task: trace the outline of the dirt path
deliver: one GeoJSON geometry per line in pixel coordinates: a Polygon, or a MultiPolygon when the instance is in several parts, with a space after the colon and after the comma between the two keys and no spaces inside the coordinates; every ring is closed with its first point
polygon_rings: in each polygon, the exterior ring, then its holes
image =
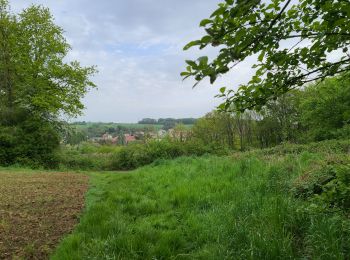
{"type": "Polygon", "coordinates": [[[71,231],[78,221],[78,217],[84,205],[84,195],[88,187],[88,177],[83,175],[64,173],[28,173],[6,172],[0,171],[0,259],[11,259],[15,258],[36,259],[47,259],[49,255],[63,236],[71,231]]]}

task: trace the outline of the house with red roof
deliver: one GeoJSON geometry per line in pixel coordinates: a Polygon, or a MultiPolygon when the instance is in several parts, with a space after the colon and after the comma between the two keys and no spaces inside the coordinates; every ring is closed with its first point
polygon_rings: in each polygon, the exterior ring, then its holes
{"type": "Polygon", "coordinates": [[[132,142],[136,141],[136,137],[134,135],[126,134],[124,136],[125,140],[125,144],[128,144],[132,142]]]}

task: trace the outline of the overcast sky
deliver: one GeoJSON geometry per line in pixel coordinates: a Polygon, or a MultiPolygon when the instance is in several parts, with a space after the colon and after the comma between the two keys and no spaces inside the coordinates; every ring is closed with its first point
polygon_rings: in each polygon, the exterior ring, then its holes
{"type": "Polygon", "coordinates": [[[182,51],[183,46],[191,40],[195,40],[203,35],[203,29],[199,28],[199,22],[210,15],[216,8],[219,0],[90,0],[11,0],[11,4],[13,11],[20,11],[31,3],[40,4],[50,8],[58,24],[65,30],[65,35],[73,49],[67,58],[78,60],[84,65],[97,65],[99,72],[94,79],[99,89],[91,91],[84,99],[85,106],[84,115],[76,120],[114,122],[136,122],[145,117],[159,118],[164,117],[199,117],[214,109],[220,100],[214,98],[220,87],[227,86],[234,87],[246,81],[251,74],[249,62],[239,66],[227,76],[220,78],[212,87],[208,82],[204,82],[192,90],[193,81],[189,80],[183,82],[179,74],[185,67],[184,60],[196,58],[205,55],[213,56],[214,50],[199,50],[182,51]]]}

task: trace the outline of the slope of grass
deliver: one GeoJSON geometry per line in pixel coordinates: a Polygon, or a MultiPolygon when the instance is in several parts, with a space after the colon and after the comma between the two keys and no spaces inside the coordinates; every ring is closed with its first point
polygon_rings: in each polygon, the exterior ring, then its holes
{"type": "Polygon", "coordinates": [[[350,229],[349,220],[343,212],[333,211],[326,213],[317,210],[317,205],[308,200],[303,200],[294,196],[291,191],[295,181],[316,165],[324,163],[327,159],[324,155],[306,153],[276,157],[267,161],[247,154],[235,159],[226,157],[206,157],[198,158],[184,157],[171,161],[160,161],[131,173],[119,174],[96,174],[92,176],[92,186],[87,198],[87,209],[74,233],[66,238],[61,244],[52,259],[285,259],[296,258],[319,259],[346,259],[350,254],[350,229]]]}

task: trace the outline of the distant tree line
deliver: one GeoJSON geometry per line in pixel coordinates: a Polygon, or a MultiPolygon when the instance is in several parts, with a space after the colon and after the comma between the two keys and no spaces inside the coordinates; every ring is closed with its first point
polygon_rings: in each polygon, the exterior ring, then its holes
{"type": "Polygon", "coordinates": [[[161,118],[157,120],[157,119],[148,118],[144,118],[137,123],[140,124],[148,124],[163,125],[167,123],[168,122],[181,123],[186,125],[190,125],[195,123],[197,119],[193,118],[183,118],[179,119],[169,118],[161,118]]]}
{"type": "Polygon", "coordinates": [[[166,118],[155,119],[149,118],[144,118],[138,122],[138,124],[142,124],[159,125],[163,125],[163,129],[166,130],[168,130],[175,127],[177,124],[192,125],[198,120],[194,118],[180,118],[182,119],[166,118]]]}

